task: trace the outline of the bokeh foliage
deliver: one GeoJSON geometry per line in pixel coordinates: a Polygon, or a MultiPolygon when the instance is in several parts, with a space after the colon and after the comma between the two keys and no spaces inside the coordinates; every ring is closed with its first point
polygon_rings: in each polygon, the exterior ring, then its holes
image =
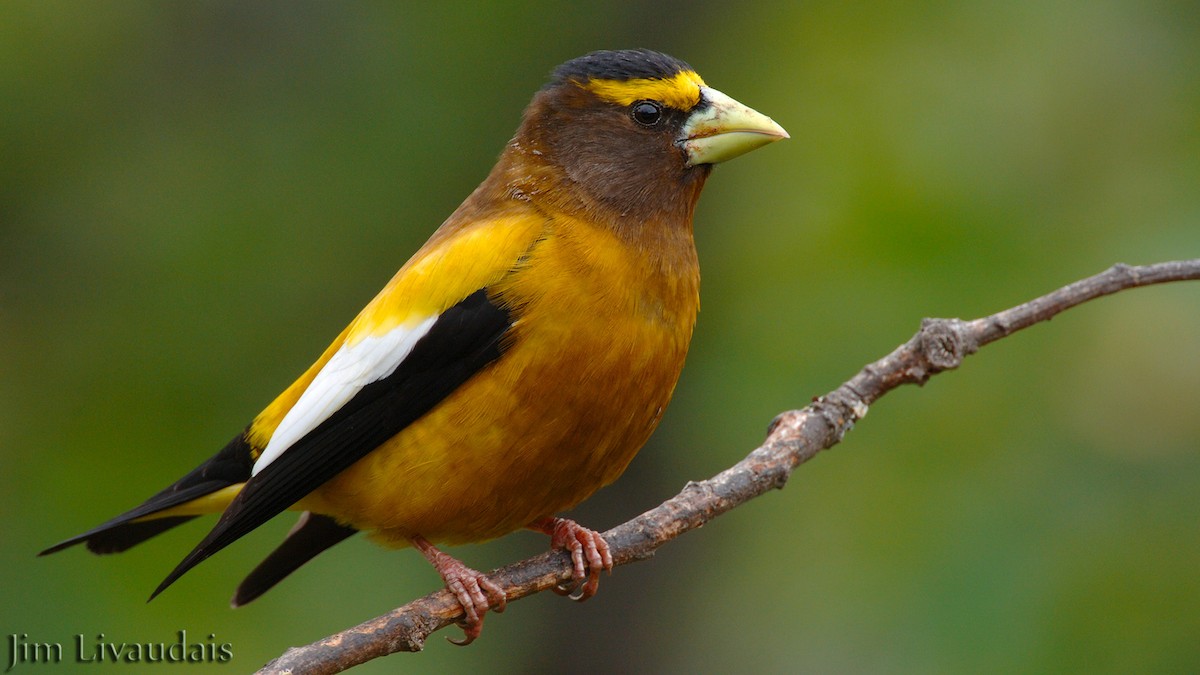
{"type": "MultiPolygon", "coordinates": [[[[253,605],[231,612],[224,599],[290,525],[282,519],[211,560],[148,606],[142,600],[204,530],[188,526],[122,556],[99,559],[74,551],[38,561],[34,552],[132,505],[217,449],[306,364],[477,183],[515,127],[521,108],[556,63],[596,48],[653,46],[691,61],[711,84],[774,117],[793,138],[717,169],[695,223],[705,276],[703,309],[688,367],[661,429],[624,478],[575,514],[593,527],[609,527],[731,463],[755,445],[772,415],[826,391],[909,336],[923,315],[985,315],[1121,261],[1139,263],[1200,255],[1200,16],[1192,2],[730,3],[557,3],[71,2],[11,0],[0,7],[0,450],[3,462],[0,633],[68,643],[76,633],[119,641],[170,641],[177,629],[234,643],[235,661],[221,672],[247,672],[286,648],[353,624],[437,587],[436,577],[413,552],[383,552],[360,540],[338,547],[253,605]]],[[[468,650],[433,641],[423,655],[393,657],[360,671],[851,672],[1182,672],[1200,669],[1200,286],[1146,289],[1098,302],[986,349],[958,371],[884,398],[841,446],[798,471],[787,491],[764,498],[663,550],[655,561],[621,569],[581,608],[547,595],[515,604],[468,650]]],[[[521,534],[455,552],[481,568],[540,551],[544,538],[521,534]]]]}

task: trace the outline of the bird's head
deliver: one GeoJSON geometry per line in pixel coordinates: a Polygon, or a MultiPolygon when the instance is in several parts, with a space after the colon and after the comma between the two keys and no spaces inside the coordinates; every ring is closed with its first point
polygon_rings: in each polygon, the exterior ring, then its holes
{"type": "Polygon", "coordinates": [[[532,163],[545,165],[570,184],[571,191],[556,194],[573,194],[588,206],[597,206],[633,216],[685,212],[689,216],[711,166],[788,136],[782,126],[710,86],[686,63],[670,56],[649,50],[598,51],[562,64],[553,72],[551,81],[536,94],[509,149],[532,163]]]}

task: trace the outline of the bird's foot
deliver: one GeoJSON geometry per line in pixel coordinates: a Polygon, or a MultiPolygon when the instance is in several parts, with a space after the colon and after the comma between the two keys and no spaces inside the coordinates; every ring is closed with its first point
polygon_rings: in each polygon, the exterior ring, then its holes
{"type": "Polygon", "coordinates": [[[494,609],[497,613],[503,612],[506,606],[506,595],[503,589],[480,572],[469,567],[455,558],[439,550],[423,537],[412,537],[411,542],[435,568],[443,580],[448,590],[456,596],[464,611],[464,616],[458,625],[464,630],[465,636],[462,640],[448,640],[456,645],[465,646],[474,641],[481,633],[485,614],[488,609],[494,609]]]}
{"type": "Polygon", "coordinates": [[[584,527],[571,520],[563,518],[547,517],[530,524],[529,528],[550,535],[552,547],[564,549],[570,553],[573,565],[573,583],[568,587],[560,586],[554,589],[556,593],[569,596],[572,600],[582,601],[594,596],[598,590],[599,576],[602,570],[612,573],[613,559],[608,544],[598,532],[584,527]]]}

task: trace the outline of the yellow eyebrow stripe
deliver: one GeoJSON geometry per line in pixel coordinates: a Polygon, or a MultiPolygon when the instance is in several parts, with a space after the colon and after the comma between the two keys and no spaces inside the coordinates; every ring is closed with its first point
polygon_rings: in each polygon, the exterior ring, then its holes
{"type": "Polygon", "coordinates": [[[705,83],[695,71],[683,71],[669,78],[644,78],[624,80],[600,79],[591,79],[580,85],[606,100],[624,106],[639,100],[656,100],[676,109],[689,110],[700,101],[700,87],[705,83]]]}

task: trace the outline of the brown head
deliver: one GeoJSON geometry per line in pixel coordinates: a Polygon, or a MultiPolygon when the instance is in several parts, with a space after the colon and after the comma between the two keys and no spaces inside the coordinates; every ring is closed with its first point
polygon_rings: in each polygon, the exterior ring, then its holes
{"type": "Polygon", "coordinates": [[[537,93],[525,112],[523,122],[500,163],[510,193],[540,201],[549,200],[564,211],[638,222],[689,220],[711,165],[788,136],[778,124],[707,85],[689,65],[671,56],[647,50],[598,51],[562,64],[553,72],[551,81],[537,93]]]}

